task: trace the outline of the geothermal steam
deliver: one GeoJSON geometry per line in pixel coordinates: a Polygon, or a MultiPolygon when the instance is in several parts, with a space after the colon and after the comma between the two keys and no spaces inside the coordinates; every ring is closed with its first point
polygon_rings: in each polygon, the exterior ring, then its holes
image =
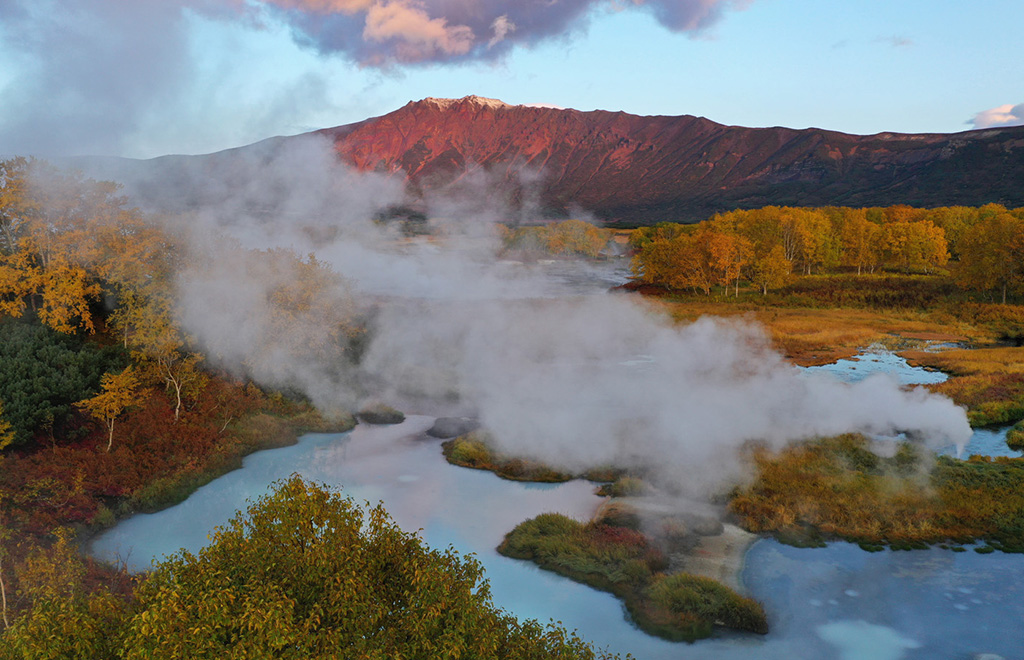
{"type": "Polygon", "coordinates": [[[284,154],[266,156],[258,170],[247,170],[248,191],[276,191],[274,206],[237,197],[194,215],[205,258],[192,260],[180,277],[181,319],[195,338],[227,364],[243,365],[260,380],[303,388],[320,405],[331,407],[374,396],[434,414],[457,396],[463,411],[477,415],[503,450],[575,470],[610,464],[662,468],[680,481],[712,485],[734,475],[736,449],[750,440],[777,446],[793,440],[852,431],[889,435],[905,431],[937,447],[965,442],[971,433],[964,411],[945,398],[920,389],[903,389],[895,380],[880,375],[852,385],[792,367],[771,348],[761,328],[752,323],[705,318],[685,326],[672,323],[630,296],[604,293],[555,299],[542,295],[549,283],[529,266],[495,261],[492,244],[480,244],[480,226],[503,216],[460,212],[458,203],[445,202],[445,240],[404,241],[392,228],[372,223],[365,209],[400,203],[399,186],[380,175],[352,173],[328,158],[330,144],[310,140],[284,154]],[[272,291],[287,290],[285,270],[239,262],[237,247],[220,252],[210,237],[220,232],[247,246],[289,248],[300,254],[312,252],[345,277],[321,286],[319,312],[282,333],[265,308],[272,291]],[[369,342],[358,367],[344,367],[304,350],[323,343],[324,325],[339,322],[328,311],[333,305],[353,310],[353,299],[374,307],[369,342]]]}

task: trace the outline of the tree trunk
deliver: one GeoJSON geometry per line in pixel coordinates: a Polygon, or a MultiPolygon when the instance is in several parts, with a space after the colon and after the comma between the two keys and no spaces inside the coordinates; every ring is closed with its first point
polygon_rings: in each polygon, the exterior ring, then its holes
{"type": "Polygon", "coordinates": [[[114,426],[114,419],[110,419],[108,423],[109,432],[108,439],[108,444],[106,450],[108,453],[111,451],[112,445],[114,426]]]}
{"type": "Polygon", "coordinates": [[[176,398],[176,405],[174,414],[175,416],[175,422],[179,421],[180,415],[180,410],[182,405],[181,386],[181,382],[177,379],[172,379],[172,382],[175,388],[176,398]]]}
{"type": "Polygon", "coordinates": [[[4,582],[2,572],[2,562],[0,562],[0,599],[2,599],[2,615],[4,627],[5,630],[10,627],[7,615],[7,603],[5,583],[4,582]]]}
{"type": "Polygon", "coordinates": [[[181,391],[182,386],[180,378],[175,378],[169,363],[165,362],[163,364],[166,374],[166,381],[174,387],[176,396],[175,417],[175,422],[179,421],[182,402],[181,391]]]}

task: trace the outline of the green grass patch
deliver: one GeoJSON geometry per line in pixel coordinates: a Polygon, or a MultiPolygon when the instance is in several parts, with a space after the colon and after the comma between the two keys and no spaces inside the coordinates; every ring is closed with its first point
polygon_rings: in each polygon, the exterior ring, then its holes
{"type": "Polygon", "coordinates": [[[463,467],[490,471],[507,480],[534,482],[562,482],[574,479],[574,475],[560,471],[535,461],[505,455],[493,450],[486,432],[478,430],[442,443],[443,454],[449,463],[463,467]]]}
{"type": "Polygon", "coordinates": [[[767,623],[761,605],[710,579],[684,574],[666,575],[663,571],[669,566],[665,556],[646,536],[636,530],[599,523],[582,523],[559,514],[544,514],[519,525],[506,536],[498,551],[505,556],[532,561],[541,567],[595,588],[610,592],[621,599],[637,625],[646,632],[675,641],[692,641],[709,636],[716,625],[761,633],[767,633],[767,623]]]}
{"type": "Polygon", "coordinates": [[[1012,449],[1020,451],[1024,451],[1024,420],[1018,422],[1007,432],[1006,441],[1007,445],[1012,449]]]}

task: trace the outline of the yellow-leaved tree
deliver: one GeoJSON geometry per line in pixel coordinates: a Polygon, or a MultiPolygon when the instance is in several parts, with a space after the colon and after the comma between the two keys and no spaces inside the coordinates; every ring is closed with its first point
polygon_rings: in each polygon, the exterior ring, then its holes
{"type": "Polygon", "coordinates": [[[1007,302],[1007,293],[1024,290],[1024,219],[1007,211],[989,216],[984,216],[965,231],[960,243],[960,263],[957,272],[957,281],[963,288],[984,291],[993,291],[999,294],[1003,303],[1007,302]]]}
{"type": "Polygon", "coordinates": [[[102,392],[94,397],[77,402],[76,406],[87,412],[93,417],[104,422],[108,429],[108,439],[107,452],[111,451],[115,421],[135,400],[139,384],[133,368],[129,366],[119,373],[106,373],[101,378],[101,384],[102,392]]]}

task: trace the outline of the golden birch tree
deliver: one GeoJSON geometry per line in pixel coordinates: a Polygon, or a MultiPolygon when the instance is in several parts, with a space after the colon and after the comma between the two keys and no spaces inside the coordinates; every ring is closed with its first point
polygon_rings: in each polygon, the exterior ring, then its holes
{"type": "Polygon", "coordinates": [[[101,378],[101,393],[91,398],[79,401],[75,405],[106,425],[108,432],[108,439],[107,452],[111,450],[116,419],[134,402],[139,386],[133,367],[129,366],[119,373],[106,373],[101,378]]]}

